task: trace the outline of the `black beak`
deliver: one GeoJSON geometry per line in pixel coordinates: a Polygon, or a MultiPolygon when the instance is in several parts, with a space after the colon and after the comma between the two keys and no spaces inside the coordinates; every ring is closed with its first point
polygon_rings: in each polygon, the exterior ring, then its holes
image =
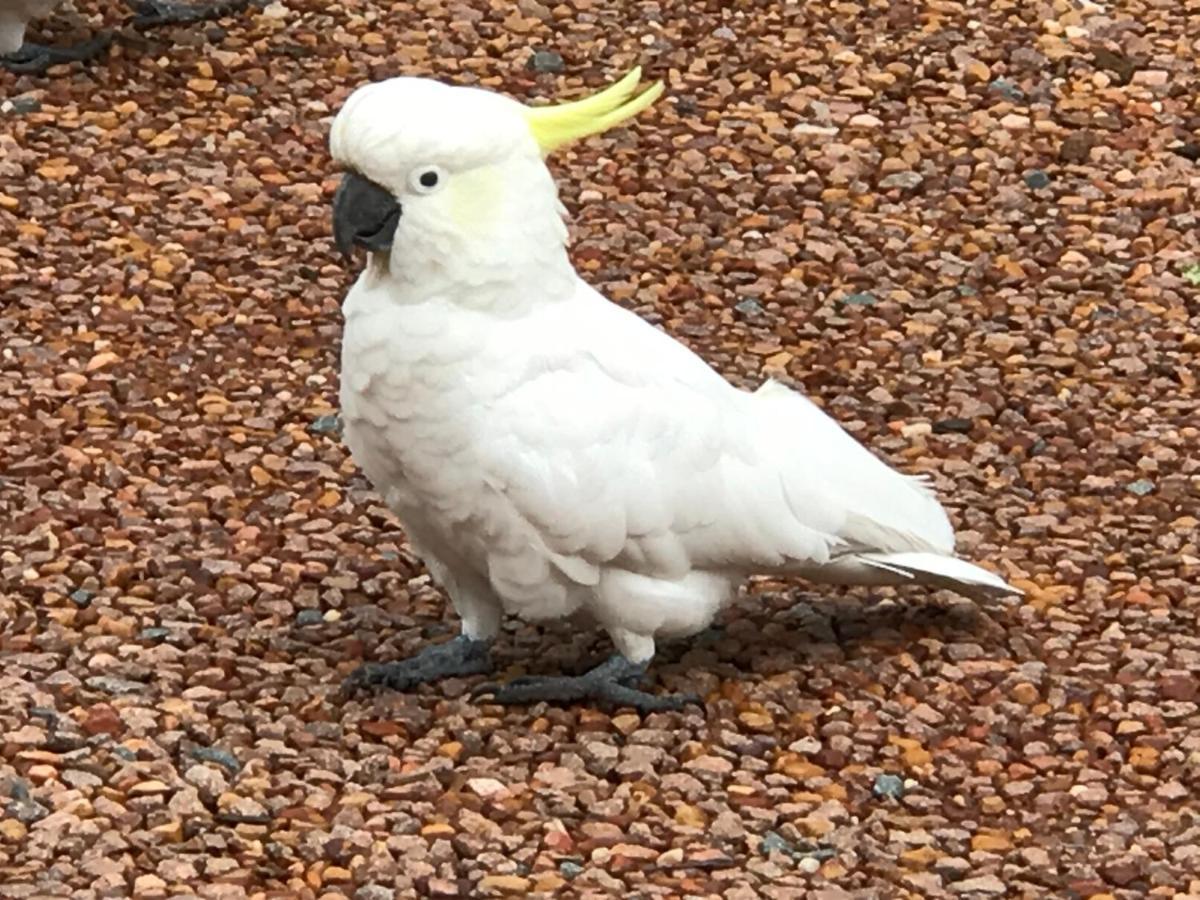
{"type": "Polygon", "coordinates": [[[355,246],[361,246],[370,251],[383,252],[390,250],[401,214],[401,207],[393,195],[383,187],[354,172],[347,172],[336,192],[333,203],[333,232],[336,245],[343,255],[350,256],[355,246]]]}

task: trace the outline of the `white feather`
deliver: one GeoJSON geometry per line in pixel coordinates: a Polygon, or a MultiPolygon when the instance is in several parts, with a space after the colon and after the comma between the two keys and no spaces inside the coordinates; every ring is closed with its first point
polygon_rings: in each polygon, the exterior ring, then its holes
{"type": "Polygon", "coordinates": [[[416,198],[395,187],[404,212],[391,256],[374,259],[346,299],[341,402],[349,447],[436,572],[450,573],[447,587],[472,636],[495,632],[501,611],[538,619],[587,610],[610,631],[622,652],[638,661],[653,653],[654,637],[702,630],[749,574],[775,572],[831,582],[898,583],[913,581],[974,594],[1012,590],[998,577],[953,557],[954,534],[944,511],[924,482],[889,468],[804,397],[772,382],[752,393],[736,389],[682,344],[601,296],[578,277],[567,258],[556,192],[534,144],[513,138],[510,100],[488,109],[477,90],[466,95],[473,126],[454,125],[440,156],[420,117],[396,114],[407,95],[419,114],[432,96],[449,111],[457,89],[410,91],[415,79],[396,79],[350,101],[333,128],[339,161],[362,172],[387,172],[389,185],[407,184],[406,168],[434,162],[451,172],[464,168],[477,188],[486,169],[488,206],[468,229],[461,228],[461,199],[447,192],[416,198]],[[381,160],[389,115],[398,115],[394,155],[381,160]],[[462,126],[482,129],[464,157],[462,126]],[[489,139],[489,115],[506,124],[489,139]]]}

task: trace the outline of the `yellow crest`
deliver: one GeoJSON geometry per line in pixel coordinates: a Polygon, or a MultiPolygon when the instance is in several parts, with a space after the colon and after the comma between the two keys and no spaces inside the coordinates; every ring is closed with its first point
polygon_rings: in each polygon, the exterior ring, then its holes
{"type": "Polygon", "coordinates": [[[634,116],[648,107],[663,93],[664,87],[660,80],[638,95],[633,96],[641,77],[641,67],[637,66],[620,80],[601,92],[582,100],[558,105],[541,107],[526,107],[525,114],[531,131],[544,155],[574,140],[604,131],[634,116]]]}

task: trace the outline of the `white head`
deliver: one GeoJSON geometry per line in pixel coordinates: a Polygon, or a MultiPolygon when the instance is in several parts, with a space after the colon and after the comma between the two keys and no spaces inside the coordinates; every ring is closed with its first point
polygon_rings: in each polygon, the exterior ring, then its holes
{"type": "Polygon", "coordinates": [[[372,270],[412,285],[475,285],[528,279],[541,269],[565,266],[566,233],[554,183],[544,163],[544,155],[567,142],[609,128],[649,106],[663,91],[660,83],[633,97],[641,72],[637,68],[617,84],[585,100],[558,106],[530,108],[502,95],[475,88],[450,86],[424,78],[400,77],[362,87],[350,96],[334,121],[331,134],[331,155],[347,172],[334,201],[334,236],[345,254],[357,246],[369,250],[372,270]]]}

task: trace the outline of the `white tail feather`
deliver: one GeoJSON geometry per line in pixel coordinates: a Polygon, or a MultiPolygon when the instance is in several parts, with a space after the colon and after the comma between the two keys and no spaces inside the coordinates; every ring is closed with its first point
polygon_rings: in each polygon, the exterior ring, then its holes
{"type": "Polygon", "coordinates": [[[966,596],[987,598],[1023,594],[1021,590],[1010,585],[1000,577],[978,566],[957,558],[930,553],[916,552],[901,552],[897,553],[865,553],[856,555],[856,559],[866,565],[893,573],[916,582],[950,589],[966,596]]]}

